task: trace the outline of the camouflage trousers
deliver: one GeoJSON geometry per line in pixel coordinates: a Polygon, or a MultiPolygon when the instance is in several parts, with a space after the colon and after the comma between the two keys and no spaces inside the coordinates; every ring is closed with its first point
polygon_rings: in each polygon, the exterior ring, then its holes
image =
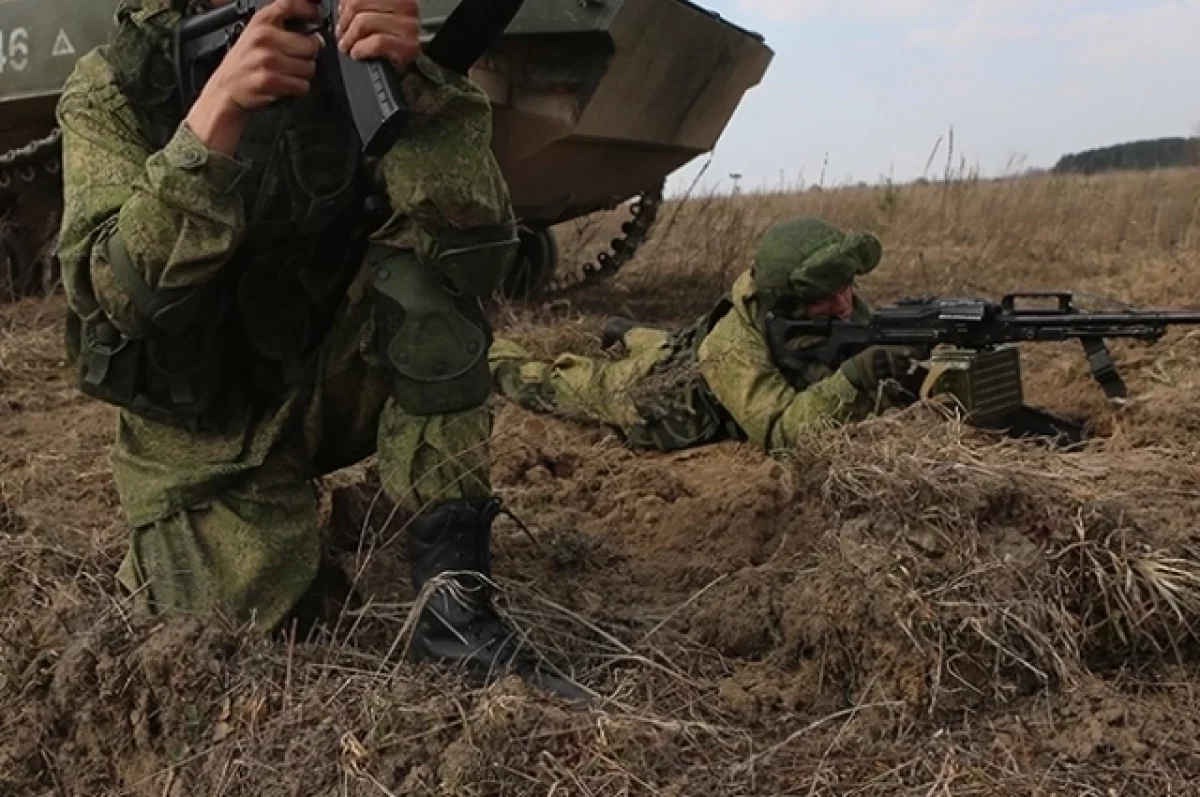
{"type": "MultiPolygon", "coordinates": [[[[323,555],[315,479],[375,454],[384,492],[409,514],[440,501],[490,496],[487,447],[492,427],[491,409],[485,406],[445,415],[419,416],[404,411],[393,396],[393,375],[375,340],[375,301],[371,269],[362,265],[306,379],[271,406],[249,406],[239,411],[220,432],[190,432],[121,411],[112,459],[116,484],[132,529],[131,544],[118,578],[153,609],[200,614],[216,611],[268,631],[285,619],[316,579],[323,555]]],[[[490,106],[478,88],[434,75],[436,85],[411,87],[410,105],[417,115],[402,141],[384,157],[382,165],[394,215],[377,241],[400,248],[414,248],[420,231],[497,225],[512,220],[507,188],[490,150],[490,106]]]]}
{"type": "Polygon", "coordinates": [[[619,432],[631,447],[672,452],[738,436],[740,431],[707,389],[688,347],[664,330],[634,327],[623,338],[627,356],[609,361],[570,354],[559,355],[553,362],[539,361],[514,341],[498,339],[488,354],[494,390],[526,409],[555,415],[578,422],[603,424],[619,432]]]}

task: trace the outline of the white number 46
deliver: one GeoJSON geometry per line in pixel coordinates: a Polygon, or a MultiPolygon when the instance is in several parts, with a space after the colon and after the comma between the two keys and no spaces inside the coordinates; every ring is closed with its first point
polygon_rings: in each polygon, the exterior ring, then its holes
{"type": "Polygon", "coordinates": [[[3,31],[0,31],[0,73],[4,72],[7,67],[11,67],[13,71],[20,72],[25,71],[28,66],[28,31],[24,28],[15,28],[6,38],[3,31]]]}

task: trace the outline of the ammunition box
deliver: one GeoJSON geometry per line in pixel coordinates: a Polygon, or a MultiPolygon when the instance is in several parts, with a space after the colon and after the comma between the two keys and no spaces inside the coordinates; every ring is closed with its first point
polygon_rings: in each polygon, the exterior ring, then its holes
{"type": "Polygon", "coordinates": [[[951,397],[961,408],[968,420],[974,422],[1003,417],[1021,408],[1024,402],[1019,350],[1013,345],[982,351],[952,349],[936,352],[930,359],[930,373],[922,390],[923,398],[951,397]]]}

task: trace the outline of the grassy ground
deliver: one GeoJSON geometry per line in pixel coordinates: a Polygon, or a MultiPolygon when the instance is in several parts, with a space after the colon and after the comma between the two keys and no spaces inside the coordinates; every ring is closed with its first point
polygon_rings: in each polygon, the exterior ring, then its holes
{"type": "MultiPolygon", "coordinates": [[[[228,623],[151,622],[134,614],[113,581],[126,537],[106,462],[112,415],[76,394],[61,357],[61,299],[0,308],[0,783],[3,795],[863,795],[1192,795],[1200,768],[1200,670],[1195,635],[1200,606],[1200,332],[1175,331],[1156,346],[1114,346],[1135,399],[1119,408],[1107,405],[1076,346],[1040,346],[1025,352],[1030,402],[1087,417],[1099,437],[1073,454],[993,437],[923,407],[818,436],[783,461],[732,443],[674,455],[633,455],[606,432],[499,407],[492,482],[533,535],[502,519],[497,528],[496,569],[510,614],[544,653],[603,696],[597,710],[574,713],[509,681],[480,692],[401,661],[410,602],[400,519],[375,492],[368,464],[327,480],[325,509],[369,604],[328,637],[309,644],[252,638],[228,623]]],[[[888,253],[863,290],[877,302],[914,294],[1073,288],[1092,306],[1200,307],[1200,172],[1181,170],[1097,178],[1031,178],[692,199],[667,205],[644,253],[612,284],[539,305],[511,304],[496,311],[500,328],[545,355],[564,349],[596,352],[602,318],[618,311],[655,323],[684,323],[707,308],[746,266],[755,237],[774,220],[804,212],[880,232],[888,253]]],[[[585,261],[621,222],[618,213],[560,230],[567,263],[585,261]]]]}

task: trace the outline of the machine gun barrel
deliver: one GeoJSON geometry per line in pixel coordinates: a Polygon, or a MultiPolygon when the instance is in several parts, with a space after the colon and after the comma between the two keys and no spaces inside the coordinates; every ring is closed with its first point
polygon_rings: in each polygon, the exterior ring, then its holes
{"type": "Polygon", "coordinates": [[[1007,320],[1014,325],[1024,327],[1044,327],[1057,325],[1087,330],[1108,328],[1117,329],[1124,326],[1135,327],[1140,325],[1164,327],[1174,325],[1200,325],[1200,312],[1176,311],[1127,311],[1121,312],[1057,314],[1058,313],[1022,313],[1011,316],[1007,320]]]}

